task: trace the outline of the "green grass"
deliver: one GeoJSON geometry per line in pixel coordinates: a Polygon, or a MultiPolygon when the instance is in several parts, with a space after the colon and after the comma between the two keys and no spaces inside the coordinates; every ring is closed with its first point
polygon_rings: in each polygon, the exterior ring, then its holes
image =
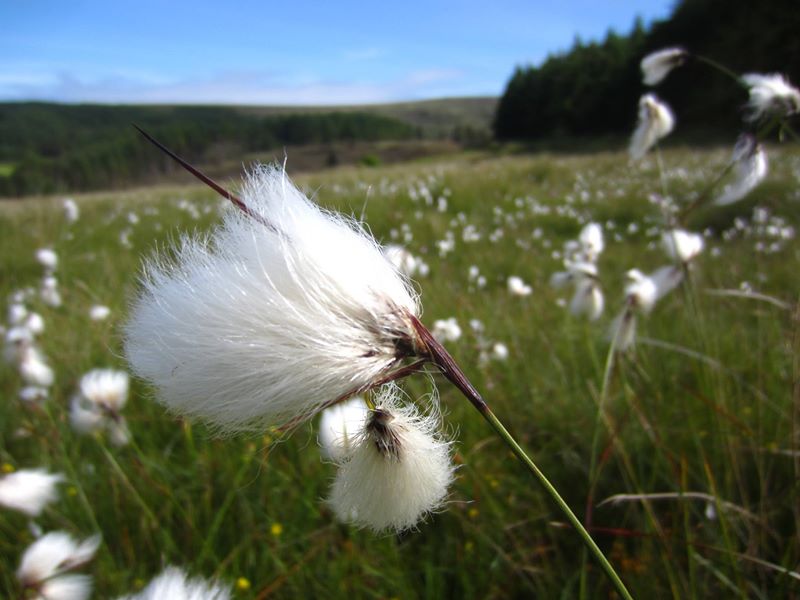
{"type": "MultiPolygon", "coordinates": [[[[715,227],[686,284],[664,299],[640,323],[637,351],[616,361],[598,419],[609,323],[622,306],[624,272],[635,266],[647,272],[668,262],[646,230],[659,225],[658,213],[647,197],[660,189],[655,166],[630,167],[622,154],[493,157],[477,153],[409,166],[339,169],[299,180],[323,204],[365,218],[376,238],[388,242],[410,230],[409,249],[430,264],[430,276],[418,279],[426,322],[456,316],[465,335],[447,346],[503,422],[521,442],[581,518],[592,495],[591,532],[636,598],[797,597],[800,583],[781,569],[795,570],[800,558],[796,381],[798,377],[798,243],[788,238],[771,254],[755,250],[776,240],[768,232],[735,228],[736,218],[751,219],[755,205],[797,229],[799,155],[792,148],[775,148],[768,181],[739,205],[696,213],[692,228],[715,227]],[[613,222],[599,266],[608,309],[597,324],[572,317],[557,301],[570,296],[547,286],[550,275],[563,267],[551,254],[580,231],[580,221],[613,222]],[[706,518],[707,502],[683,498],[597,505],[612,494],[703,492],[717,498],[717,520],[706,518]],[[470,319],[482,320],[486,338],[509,346],[508,361],[480,360],[482,343],[468,326],[470,319]],[[745,282],[787,306],[708,291],[739,288],[745,282]],[[505,288],[508,275],[518,275],[535,288],[531,297],[512,297],[505,288]],[[450,228],[456,235],[456,251],[440,258],[435,245],[450,228]],[[478,242],[462,242],[463,221],[483,234],[478,242]],[[467,278],[473,264],[488,278],[480,290],[467,278]],[[408,197],[424,184],[434,201],[408,197]],[[595,478],[589,472],[596,433],[595,478]],[[438,197],[447,197],[446,211],[437,211],[438,197]],[[746,511],[724,510],[725,501],[746,511]]],[[[67,475],[60,499],[36,521],[45,530],[62,529],[85,536],[99,530],[105,543],[85,571],[94,577],[97,598],[116,597],[140,587],[168,563],[186,566],[192,573],[250,582],[235,598],[427,598],[578,598],[582,571],[586,574],[586,597],[609,597],[611,586],[591,559],[583,561],[581,541],[535,482],[455,390],[436,377],[460,465],[448,507],[410,534],[378,536],[337,523],[324,502],[335,469],[320,460],[311,423],[278,444],[272,434],[214,439],[203,426],[183,422],[166,413],[142,382],[134,381],[126,412],[134,443],[116,449],[101,438],[77,436],[68,425],[68,402],[82,373],[97,367],[123,367],[119,328],[135,290],[140,259],[186,230],[205,229],[217,220],[217,198],[195,186],[79,196],[80,221],[68,227],[55,197],[0,205],[0,298],[38,282],[43,272],[33,256],[37,247],[52,246],[60,256],[58,275],[65,304],[57,310],[31,302],[47,321],[40,345],[57,373],[50,400],[41,411],[25,409],[15,398],[22,383],[12,365],[0,365],[0,463],[16,468],[46,467],[67,475]],[[109,322],[91,323],[86,311],[97,302],[113,309],[109,322]],[[202,212],[196,220],[178,206],[186,198],[202,212]],[[130,228],[131,249],[120,245],[120,232],[130,228]],[[130,210],[141,218],[135,226],[126,221],[130,210]]],[[[664,153],[671,194],[681,203],[722,165],[728,152],[677,148],[664,153]]],[[[18,597],[13,571],[31,536],[23,516],[2,510],[0,520],[0,580],[0,596],[18,597]]],[[[413,397],[430,392],[430,381],[419,375],[403,384],[413,397]]]]}

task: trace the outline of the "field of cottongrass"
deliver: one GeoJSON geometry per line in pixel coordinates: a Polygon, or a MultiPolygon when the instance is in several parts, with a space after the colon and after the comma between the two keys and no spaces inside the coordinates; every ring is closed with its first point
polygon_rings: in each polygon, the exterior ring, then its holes
{"type": "MultiPolygon", "coordinates": [[[[770,174],[761,186],[737,204],[699,209],[689,217],[688,228],[703,235],[705,249],[686,267],[683,282],[638,319],[637,344],[609,360],[611,322],[625,304],[626,271],[636,268],[646,273],[672,263],[662,247],[663,220],[654,194],[666,195],[685,207],[726,164],[730,150],[673,149],[646,160],[633,166],[621,152],[580,156],[490,156],[475,154],[384,169],[341,169],[297,181],[320,204],[363,218],[378,241],[401,245],[428,266],[413,276],[429,327],[439,320],[444,342],[493,409],[580,516],[635,597],[800,597],[800,491],[798,487],[798,341],[800,154],[791,146],[770,148],[770,174]],[[595,322],[569,312],[572,289],[551,287],[552,274],[563,270],[564,246],[590,222],[600,224],[606,247],[596,260],[606,308],[595,322]]],[[[82,540],[99,532],[103,540],[93,559],[74,572],[92,576],[96,598],[115,598],[137,591],[169,564],[231,586],[235,598],[487,598],[613,596],[613,589],[551,501],[466,401],[437,375],[411,377],[403,386],[412,399],[429,395],[436,380],[459,467],[445,508],[408,533],[378,535],[337,522],[325,501],[336,469],[320,457],[315,423],[305,424],[284,440],[277,430],[220,439],[203,426],[168,414],[144,383],[132,378],[128,402],[121,411],[130,434],[101,431],[83,436],[70,426],[70,402],[83,375],[95,368],[126,369],[120,329],[136,291],[141,260],[185,231],[209,229],[228,207],[207,188],[148,189],[75,197],[80,216],[70,224],[58,197],[0,204],[0,293],[4,311],[16,303],[41,316],[45,328],[34,341],[55,376],[44,400],[20,400],[25,385],[13,358],[0,366],[0,463],[4,474],[35,467],[64,475],[55,500],[36,518],[0,506],[0,597],[18,598],[22,592],[14,575],[22,553],[41,532],[62,530],[82,540]],[[60,307],[47,305],[40,292],[46,269],[35,253],[42,248],[54,249],[60,307]],[[89,317],[96,305],[111,309],[105,320],[89,317]]]]}

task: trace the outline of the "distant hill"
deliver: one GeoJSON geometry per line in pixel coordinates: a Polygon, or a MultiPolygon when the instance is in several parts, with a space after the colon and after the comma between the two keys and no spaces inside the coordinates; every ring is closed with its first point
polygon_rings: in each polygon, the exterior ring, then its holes
{"type": "Polygon", "coordinates": [[[421,129],[425,137],[452,137],[454,131],[460,128],[471,128],[477,131],[489,132],[497,105],[498,97],[459,97],[392,103],[339,106],[242,106],[237,108],[243,112],[258,115],[281,114],[311,112],[364,112],[377,114],[397,119],[421,129]]]}
{"type": "Polygon", "coordinates": [[[286,147],[310,148],[302,164],[321,166],[361,160],[371,161],[427,155],[440,149],[453,149],[452,145],[433,143],[438,141],[472,145],[488,141],[496,98],[455,98],[379,105],[324,107],[270,106],[120,105],[64,104],[32,102],[0,103],[0,197],[118,187],[155,179],[174,170],[175,166],[144,143],[130,125],[136,122],[182,156],[214,172],[232,156],[263,156],[286,147]],[[395,143],[388,151],[385,142],[410,142],[401,148],[395,143]],[[384,143],[373,152],[368,144],[384,143]]]}

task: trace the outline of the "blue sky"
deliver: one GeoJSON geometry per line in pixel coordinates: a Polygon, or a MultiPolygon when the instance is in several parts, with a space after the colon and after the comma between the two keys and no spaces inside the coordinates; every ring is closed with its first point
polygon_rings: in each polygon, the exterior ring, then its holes
{"type": "Polygon", "coordinates": [[[627,33],[638,14],[647,22],[668,16],[675,0],[462,1],[410,0],[394,3],[370,2],[236,1],[220,2],[192,1],[0,0],[0,100],[38,99],[71,102],[281,104],[344,104],[398,101],[452,96],[500,95],[516,64],[540,63],[548,54],[569,48],[577,34],[584,40],[601,39],[609,28],[627,33]]]}

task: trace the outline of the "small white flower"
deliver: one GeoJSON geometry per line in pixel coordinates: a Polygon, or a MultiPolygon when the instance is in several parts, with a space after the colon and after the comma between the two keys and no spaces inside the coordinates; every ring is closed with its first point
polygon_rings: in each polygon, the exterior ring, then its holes
{"type": "Polygon", "coordinates": [[[92,305],[89,310],[89,316],[91,320],[96,321],[100,321],[105,320],[109,316],[111,311],[109,307],[102,305],[92,305]]]}
{"type": "Polygon", "coordinates": [[[659,83],[675,68],[681,65],[686,61],[688,54],[684,49],[677,47],[663,49],[649,54],[642,59],[640,65],[645,85],[653,86],[659,83]]]}
{"type": "Polygon", "coordinates": [[[141,591],[137,594],[122,597],[117,600],[229,600],[231,593],[230,589],[215,582],[206,581],[200,578],[190,578],[180,569],[176,567],[168,567],[160,575],[155,578],[141,591]]]}
{"type": "Polygon", "coordinates": [[[357,223],[321,210],[296,189],[281,170],[272,167],[260,167],[246,180],[242,196],[245,209],[227,211],[223,224],[208,237],[184,238],[174,261],[156,257],[148,262],[141,295],[135,302],[126,329],[125,352],[135,373],[156,386],[159,399],[175,412],[201,418],[223,430],[252,429],[268,424],[281,424],[312,415],[330,401],[368,388],[413,352],[417,336],[414,321],[419,309],[415,293],[384,255],[377,243],[357,223]]]}
{"type": "Polygon", "coordinates": [[[748,113],[747,119],[751,121],[757,121],[766,116],[775,115],[781,117],[788,116],[800,112],[800,90],[794,87],[780,74],[772,74],[768,75],[751,73],[742,76],[742,80],[749,89],[748,113]]]}
{"type": "Polygon", "coordinates": [[[700,234],[688,232],[681,229],[675,229],[673,230],[665,231],[662,236],[662,243],[667,254],[672,259],[684,263],[688,263],[694,259],[704,249],[704,242],[703,238],[700,234]]]}
{"type": "Polygon", "coordinates": [[[42,511],[46,505],[54,501],[57,496],[56,485],[64,479],[62,474],[51,474],[43,469],[35,469],[31,470],[20,470],[4,476],[0,477],[0,505],[9,508],[20,511],[31,517],[37,517],[42,511]]]}
{"type": "Polygon", "coordinates": [[[532,288],[528,285],[518,276],[509,276],[507,282],[508,291],[513,295],[522,296],[526,296],[532,294],[532,288]]]}
{"type": "Polygon", "coordinates": [[[357,437],[363,430],[368,412],[367,405],[362,397],[358,396],[337,404],[324,410],[320,417],[318,441],[325,457],[335,462],[340,462],[346,458],[355,445],[357,437]]]}
{"type": "Polygon", "coordinates": [[[733,180],[727,184],[715,201],[716,205],[724,205],[733,203],[742,199],[754,189],[766,177],[768,169],[767,155],[763,148],[752,135],[743,134],[738,139],[733,151],[732,159],[734,172],[733,180]]]}
{"type": "Polygon", "coordinates": [[[433,324],[432,332],[435,338],[441,342],[455,342],[459,340],[462,335],[462,330],[457,321],[454,317],[442,320],[435,320],[433,324]]]}
{"type": "Polygon", "coordinates": [[[49,271],[55,270],[58,264],[58,257],[54,250],[47,248],[42,248],[36,251],[36,260],[49,271]]]}
{"type": "Polygon", "coordinates": [[[448,488],[453,479],[454,469],[450,456],[450,444],[438,437],[439,417],[436,413],[424,416],[411,406],[400,406],[391,389],[378,399],[375,410],[370,412],[357,445],[348,458],[340,467],[333,485],[329,501],[339,519],[378,531],[390,529],[402,531],[413,527],[428,514],[440,508],[445,500],[448,488]]]}
{"type": "Polygon", "coordinates": [[[80,212],[78,207],[75,201],[71,198],[65,198],[62,203],[63,212],[65,218],[68,223],[73,223],[77,221],[79,217],[80,212]]]}
{"type": "Polygon", "coordinates": [[[23,587],[37,593],[36,598],[43,600],[83,600],[89,597],[91,590],[91,581],[88,577],[65,574],[91,561],[98,548],[101,540],[98,534],[78,543],[66,532],[50,532],[36,540],[24,553],[16,575],[23,587]]]}
{"type": "Polygon", "coordinates": [[[674,117],[669,107],[652,94],[643,95],[639,102],[638,123],[631,140],[629,148],[629,152],[632,160],[637,161],[641,159],[653,145],[671,132],[674,126],[674,117]]]}

